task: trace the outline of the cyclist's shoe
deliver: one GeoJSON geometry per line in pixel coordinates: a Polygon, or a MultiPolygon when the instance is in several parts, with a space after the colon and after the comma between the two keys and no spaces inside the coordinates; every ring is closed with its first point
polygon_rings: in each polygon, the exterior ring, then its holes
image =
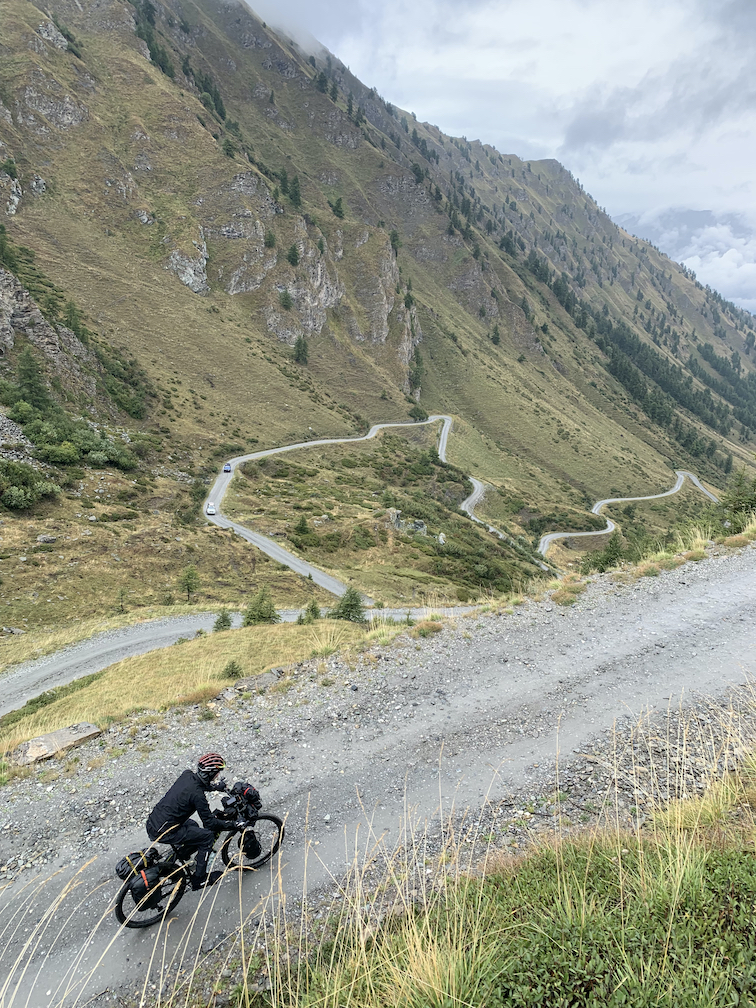
{"type": "Polygon", "coordinates": [[[223,871],[212,871],[209,875],[199,876],[194,876],[192,879],[192,891],[198,891],[213,886],[219,881],[223,874],[223,871]]]}

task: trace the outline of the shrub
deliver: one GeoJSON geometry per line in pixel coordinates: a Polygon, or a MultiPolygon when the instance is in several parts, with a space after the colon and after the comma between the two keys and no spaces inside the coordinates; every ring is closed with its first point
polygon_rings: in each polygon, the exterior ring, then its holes
{"type": "Polygon", "coordinates": [[[411,632],[412,636],[427,637],[435,633],[439,632],[443,629],[443,625],[439,622],[428,620],[424,620],[417,623],[411,632]]]}
{"type": "Polygon", "coordinates": [[[24,510],[32,506],[44,497],[53,497],[60,493],[60,487],[29,466],[24,464],[0,460],[0,501],[6,507],[13,510],[24,510]]]}
{"type": "Polygon", "coordinates": [[[286,290],[280,292],[279,297],[279,302],[282,308],[289,311],[293,306],[293,301],[290,293],[286,290]]]}

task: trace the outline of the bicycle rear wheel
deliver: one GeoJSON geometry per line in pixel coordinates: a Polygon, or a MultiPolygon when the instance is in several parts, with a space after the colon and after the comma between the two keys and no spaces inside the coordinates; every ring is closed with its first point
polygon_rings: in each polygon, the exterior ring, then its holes
{"type": "Polygon", "coordinates": [[[279,850],[285,834],[284,823],[279,817],[271,814],[260,814],[250,828],[239,834],[235,833],[229,834],[221,848],[221,857],[225,865],[230,869],[257,870],[268,862],[279,850]],[[259,844],[259,851],[249,851],[257,846],[249,842],[249,834],[253,830],[259,844]]]}
{"type": "Polygon", "coordinates": [[[184,872],[167,875],[161,879],[159,903],[156,907],[157,895],[153,893],[138,901],[133,897],[131,880],[124,883],[116,898],[115,913],[120,923],[129,928],[142,928],[154,925],[165,919],[177,905],[185,893],[187,882],[184,872]],[[148,902],[154,905],[147,906],[148,902]]]}

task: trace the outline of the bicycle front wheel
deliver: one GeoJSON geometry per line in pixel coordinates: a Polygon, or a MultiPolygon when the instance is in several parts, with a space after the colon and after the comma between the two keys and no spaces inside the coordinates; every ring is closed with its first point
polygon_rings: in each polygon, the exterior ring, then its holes
{"type": "Polygon", "coordinates": [[[221,857],[225,865],[230,869],[257,870],[267,863],[279,850],[285,834],[284,823],[279,817],[271,814],[263,814],[258,816],[250,828],[241,833],[233,833],[228,835],[221,848],[221,857]]]}
{"type": "Polygon", "coordinates": [[[130,928],[142,928],[151,926],[164,920],[177,905],[185,893],[187,881],[183,873],[174,874],[163,877],[160,886],[159,902],[157,893],[150,894],[140,901],[136,900],[133,894],[131,880],[124,883],[116,899],[115,914],[121,924],[130,928]]]}

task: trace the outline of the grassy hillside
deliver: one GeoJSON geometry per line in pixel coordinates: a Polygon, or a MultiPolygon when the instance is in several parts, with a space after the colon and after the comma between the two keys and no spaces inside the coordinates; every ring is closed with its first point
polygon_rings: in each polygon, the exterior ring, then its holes
{"type": "MultiPolygon", "coordinates": [[[[413,410],[441,410],[457,417],[449,448],[451,462],[495,486],[482,508],[530,536],[533,518],[574,515],[599,496],[654,492],[670,485],[670,469],[684,464],[721,486],[731,468],[752,463],[756,421],[753,318],[726,302],[648,244],[621,232],[557,161],[527,162],[479,143],[445,136],[367,89],[325,50],[311,57],[263,25],[245,6],[208,3],[52,4],[49,17],[24,0],[8,3],[0,52],[0,196],[10,247],[33,252],[35,276],[12,256],[0,259],[35,297],[51,329],[95,350],[104,393],[85,396],[41,340],[31,342],[54,400],[143,445],[139,468],[175,482],[172,511],[192,522],[191,480],[208,476],[226,452],[363,430],[368,422],[409,419],[413,410]],[[115,371],[140,404],[136,410],[113,384],[115,371]]],[[[22,326],[10,320],[0,374],[18,399],[18,358],[28,343],[22,326]]]]}

